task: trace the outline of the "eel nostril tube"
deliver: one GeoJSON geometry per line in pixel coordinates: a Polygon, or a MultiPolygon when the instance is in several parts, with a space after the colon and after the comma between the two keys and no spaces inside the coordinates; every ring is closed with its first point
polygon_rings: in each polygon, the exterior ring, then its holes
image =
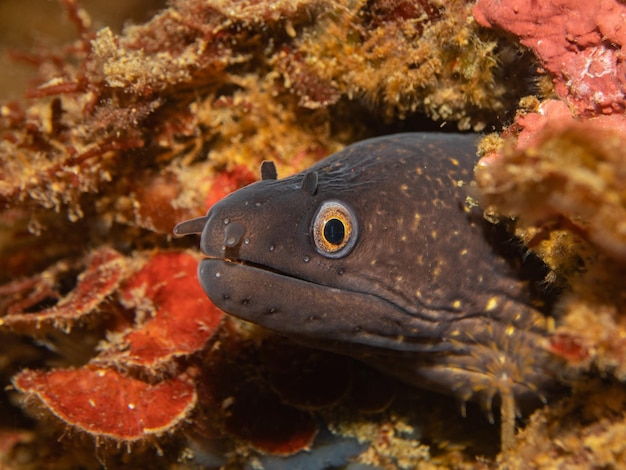
{"type": "Polygon", "coordinates": [[[174,235],[178,237],[191,234],[201,234],[209,218],[208,216],[203,216],[197,218],[188,220],[180,223],[175,226],[173,230],[174,235]]]}
{"type": "Polygon", "coordinates": [[[237,222],[228,224],[225,228],[224,244],[226,248],[233,248],[239,245],[241,242],[245,233],[245,227],[241,224],[237,222]]]}

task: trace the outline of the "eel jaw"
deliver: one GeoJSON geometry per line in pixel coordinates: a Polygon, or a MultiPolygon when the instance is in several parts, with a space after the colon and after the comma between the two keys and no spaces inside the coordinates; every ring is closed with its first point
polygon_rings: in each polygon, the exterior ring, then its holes
{"type": "Polygon", "coordinates": [[[397,349],[414,349],[409,343],[398,342],[398,338],[406,333],[406,313],[395,305],[373,294],[335,288],[298,278],[241,260],[233,261],[223,258],[210,257],[201,261],[198,268],[198,278],[206,294],[217,307],[231,315],[288,336],[309,341],[322,349],[328,349],[350,355],[345,345],[359,345],[370,348],[397,349]],[[340,349],[327,347],[330,342],[342,345],[340,349]]]}

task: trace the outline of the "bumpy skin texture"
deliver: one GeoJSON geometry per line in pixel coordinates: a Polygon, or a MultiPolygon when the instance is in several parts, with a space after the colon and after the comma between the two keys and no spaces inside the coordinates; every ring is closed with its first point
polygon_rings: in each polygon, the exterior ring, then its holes
{"type": "Polygon", "coordinates": [[[281,180],[267,179],[241,189],[219,202],[192,228],[202,232],[201,249],[207,256],[198,269],[201,284],[212,301],[226,312],[317,347],[353,356],[416,386],[451,393],[463,400],[476,399],[488,407],[496,394],[514,395],[516,399],[541,398],[554,380],[554,361],[544,348],[546,318],[534,307],[528,284],[520,278],[523,257],[510,237],[484,219],[481,209],[466,202],[475,156],[475,136],[412,133],[389,136],[357,143],[311,167],[308,171],[281,180]],[[342,202],[354,212],[356,241],[352,250],[338,258],[328,258],[316,249],[311,231],[315,215],[322,204],[330,200],[342,202]]]}

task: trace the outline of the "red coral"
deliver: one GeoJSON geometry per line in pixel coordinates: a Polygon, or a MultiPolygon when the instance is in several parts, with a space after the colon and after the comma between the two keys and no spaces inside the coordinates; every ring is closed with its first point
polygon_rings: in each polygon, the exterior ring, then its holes
{"type": "Polygon", "coordinates": [[[104,247],[94,252],[89,256],[85,270],[78,277],[76,287],[64,296],[61,290],[63,276],[71,272],[71,265],[63,261],[36,276],[0,287],[0,296],[12,296],[11,300],[0,305],[4,315],[0,322],[0,326],[5,326],[15,330],[32,332],[39,329],[43,324],[67,330],[84,316],[93,312],[118,286],[123,278],[125,265],[123,257],[114,250],[104,247]],[[40,303],[55,301],[54,306],[32,312],[40,303]]]}
{"type": "Polygon", "coordinates": [[[560,333],[553,335],[550,339],[549,348],[554,354],[567,360],[570,365],[577,365],[589,360],[590,357],[590,353],[589,349],[581,338],[565,333],[560,333]]]}
{"type": "Polygon", "coordinates": [[[127,377],[112,369],[86,367],[72,370],[37,371],[25,370],[12,379],[14,386],[29,397],[39,399],[49,411],[68,425],[98,437],[107,437],[119,441],[132,441],[144,438],[149,435],[160,435],[170,430],[184,420],[195,405],[196,397],[194,386],[188,381],[182,378],[177,378],[152,385],[139,380],[127,377]]]}
{"type": "Polygon", "coordinates": [[[126,307],[135,309],[139,313],[149,314],[148,318],[136,328],[126,333],[98,357],[94,362],[121,365],[142,367],[152,374],[170,366],[176,357],[187,356],[201,349],[215,333],[223,315],[208,299],[198,283],[196,273],[198,260],[189,254],[178,252],[157,253],[142,269],[127,280],[121,289],[122,301],[126,307]]]}
{"type": "MultiPolygon", "coordinates": [[[[541,135],[540,131],[549,125],[553,132],[576,124],[577,120],[571,114],[570,110],[563,101],[553,100],[547,100],[542,102],[537,113],[522,114],[517,117],[516,122],[516,131],[519,132],[517,146],[521,149],[536,146],[541,135]]],[[[626,120],[623,115],[614,114],[609,115],[601,115],[589,118],[586,122],[594,129],[599,131],[612,129],[626,136],[626,120]]]]}
{"type": "MultiPolygon", "coordinates": [[[[29,397],[38,399],[44,407],[67,425],[99,437],[108,437],[116,440],[132,441],[169,431],[184,419],[195,406],[196,398],[195,384],[179,373],[155,384],[121,374],[115,367],[139,366],[143,375],[153,378],[163,368],[175,369],[174,359],[198,351],[217,330],[223,314],[210,303],[196,280],[197,259],[186,252],[157,253],[140,269],[123,282],[119,295],[121,303],[135,311],[140,324],[126,334],[117,336],[117,340],[83,368],[45,372],[25,370],[13,378],[14,386],[29,397]],[[146,319],[141,315],[152,314],[146,319]]],[[[66,323],[70,325],[84,314],[95,310],[105,297],[110,296],[130,271],[124,258],[113,250],[102,248],[90,256],[87,269],[79,276],[77,286],[55,306],[36,314],[10,313],[3,321],[13,327],[22,323],[34,330],[39,323],[49,320],[55,327],[66,323]]],[[[57,272],[65,272],[66,264],[62,262],[47,274],[3,287],[6,294],[24,293],[24,300],[18,303],[22,309],[49,297],[58,298],[63,295],[56,290],[57,272]]],[[[6,309],[15,309],[16,303],[6,309]]]]}
{"type": "Polygon", "coordinates": [[[374,27],[378,27],[382,24],[388,22],[401,22],[407,20],[414,20],[414,26],[418,34],[422,34],[425,26],[432,22],[441,19],[443,8],[427,0],[410,1],[404,0],[375,0],[369,2],[369,9],[365,11],[365,17],[374,27]]]}
{"type": "Polygon", "coordinates": [[[180,194],[182,190],[181,182],[172,172],[160,172],[156,174],[152,172],[139,176],[133,184],[134,202],[133,206],[135,223],[139,226],[158,232],[171,234],[172,229],[179,221],[201,215],[186,209],[173,207],[172,203],[180,194]]]}
{"type": "Polygon", "coordinates": [[[237,165],[232,170],[219,173],[214,180],[210,190],[207,195],[205,201],[205,206],[207,210],[224,197],[234,191],[242,187],[255,182],[258,178],[244,165],[237,165]]]}
{"type": "Polygon", "coordinates": [[[496,27],[517,35],[521,43],[533,50],[547,70],[552,73],[557,94],[564,99],[580,114],[595,115],[599,114],[622,113],[626,107],[626,62],[621,50],[626,43],[626,5],[618,0],[563,0],[544,2],[529,2],[521,0],[479,0],[473,10],[474,17],[483,26],[496,27]]]}

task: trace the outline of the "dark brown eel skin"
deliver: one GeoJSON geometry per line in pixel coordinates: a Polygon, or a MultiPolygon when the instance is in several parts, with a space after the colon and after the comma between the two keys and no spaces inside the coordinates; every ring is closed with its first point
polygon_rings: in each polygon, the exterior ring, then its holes
{"type": "Polygon", "coordinates": [[[522,274],[531,257],[513,236],[485,219],[482,210],[467,197],[476,157],[476,136],[429,133],[407,133],[376,138],[353,144],[301,173],[278,180],[272,164],[262,166],[262,180],[238,190],[213,206],[206,216],[181,223],[175,229],[175,234],[201,233],[201,250],[207,257],[199,265],[199,280],[210,299],[225,312],[292,338],[310,346],[351,356],[407,383],[457,396],[460,401],[476,400],[490,411],[494,399],[508,403],[510,416],[517,404],[530,400],[543,401],[557,378],[559,365],[546,348],[549,321],[541,310],[541,301],[522,274]]]}

